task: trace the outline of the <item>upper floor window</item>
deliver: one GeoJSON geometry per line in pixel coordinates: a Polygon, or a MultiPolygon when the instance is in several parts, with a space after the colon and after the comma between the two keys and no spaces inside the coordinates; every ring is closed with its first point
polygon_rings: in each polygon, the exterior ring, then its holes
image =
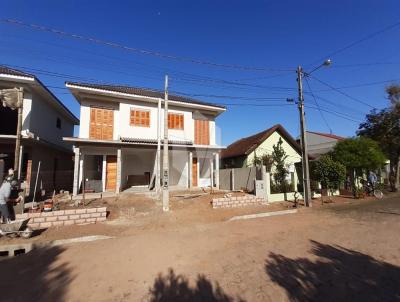
{"type": "Polygon", "coordinates": [[[59,129],[61,129],[61,119],[57,117],[56,122],[56,127],[59,129]]]}
{"type": "Polygon", "coordinates": [[[133,126],[146,127],[150,127],[150,111],[146,110],[143,110],[131,109],[130,114],[130,125],[133,126]]]}
{"type": "Polygon", "coordinates": [[[171,129],[183,130],[184,128],[184,115],[182,114],[168,113],[168,128],[171,129]]]}

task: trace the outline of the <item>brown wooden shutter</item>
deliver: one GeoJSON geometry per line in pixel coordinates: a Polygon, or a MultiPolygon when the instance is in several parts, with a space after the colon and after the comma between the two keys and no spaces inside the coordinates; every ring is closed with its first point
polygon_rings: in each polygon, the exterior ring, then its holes
{"type": "Polygon", "coordinates": [[[90,121],[89,138],[93,139],[108,140],[113,140],[113,134],[114,114],[113,110],[106,109],[102,108],[91,108],[90,117],[90,121]]]}
{"type": "Polygon", "coordinates": [[[205,120],[194,120],[195,122],[195,131],[194,135],[195,139],[194,143],[196,144],[203,145],[208,145],[210,144],[209,121],[205,120]]]}

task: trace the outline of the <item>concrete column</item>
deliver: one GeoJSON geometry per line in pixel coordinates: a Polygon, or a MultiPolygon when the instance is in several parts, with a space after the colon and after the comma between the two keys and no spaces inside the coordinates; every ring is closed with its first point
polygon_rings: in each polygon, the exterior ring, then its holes
{"type": "Polygon", "coordinates": [[[214,172],[213,174],[214,167],[213,160],[213,156],[209,159],[210,163],[210,185],[212,189],[214,186],[214,172]]]}
{"type": "Polygon", "coordinates": [[[235,180],[234,169],[231,169],[231,190],[234,191],[235,189],[235,180]]]}
{"type": "Polygon", "coordinates": [[[189,185],[189,188],[192,188],[193,186],[192,176],[193,170],[192,172],[193,162],[193,154],[190,150],[189,155],[189,162],[188,166],[189,165],[188,173],[189,183],[188,181],[189,185]]]}
{"type": "Polygon", "coordinates": [[[106,155],[103,155],[102,166],[102,190],[104,193],[106,186],[106,166],[107,162],[106,157],[107,159],[106,155]]]}
{"type": "Polygon", "coordinates": [[[119,194],[121,190],[121,170],[122,166],[121,161],[121,148],[118,148],[117,153],[117,172],[116,189],[116,193],[119,194]]]}
{"type": "Polygon", "coordinates": [[[82,183],[83,177],[84,158],[84,155],[81,150],[79,165],[79,177],[78,186],[78,190],[79,192],[79,188],[82,183]]]}
{"type": "Polygon", "coordinates": [[[79,176],[80,158],[80,150],[77,146],[76,148],[74,148],[75,155],[74,162],[74,168],[73,187],[73,196],[75,196],[78,194],[79,190],[79,176]]]}
{"type": "Polygon", "coordinates": [[[218,189],[219,191],[220,186],[219,177],[219,173],[220,169],[219,162],[220,161],[219,157],[219,153],[217,153],[219,152],[215,153],[215,185],[216,189],[218,189]]]}
{"type": "Polygon", "coordinates": [[[268,201],[268,198],[271,193],[270,175],[269,171],[268,173],[267,171],[266,176],[265,182],[266,184],[267,199],[268,201]]]}

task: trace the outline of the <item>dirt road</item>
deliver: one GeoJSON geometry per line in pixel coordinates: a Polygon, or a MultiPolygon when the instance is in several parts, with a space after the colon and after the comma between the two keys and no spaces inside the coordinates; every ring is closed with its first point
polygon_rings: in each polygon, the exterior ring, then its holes
{"type": "Polygon", "coordinates": [[[89,243],[38,250],[28,254],[0,262],[1,301],[400,301],[400,199],[396,197],[380,201],[368,201],[303,211],[297,214],[242,221],[196,224],[179,228],[167,225],[163,228],[144,230],[133,235],[89,243]]]}

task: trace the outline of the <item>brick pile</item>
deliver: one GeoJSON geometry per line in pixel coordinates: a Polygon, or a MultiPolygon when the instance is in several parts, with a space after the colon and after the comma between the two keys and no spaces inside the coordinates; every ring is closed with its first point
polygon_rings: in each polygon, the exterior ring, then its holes
{"type": "Polygon", "coordinates": [[[15,219],[24,219],[31,218],[28,224],[31,228],[38,229],[47,228],[55,226],[64,226],[76,224],[80,224],[101,222],[106,220],[107,212],[107,207],[99,207],[97,208],[78,209],[64,210],[54,211],[50,212],[32,213],[17,214],[15,219]]]}
{"type": "Polygon", "coordinates": [[[230,208],[241,207],[257,205],[266,204],[266,200],[262,198],[257,197],[253,195],[245,195],[243,196],[234,196],[230,197],[216,198],[212,200],[212,204],[213,208],[230,208]]]}

